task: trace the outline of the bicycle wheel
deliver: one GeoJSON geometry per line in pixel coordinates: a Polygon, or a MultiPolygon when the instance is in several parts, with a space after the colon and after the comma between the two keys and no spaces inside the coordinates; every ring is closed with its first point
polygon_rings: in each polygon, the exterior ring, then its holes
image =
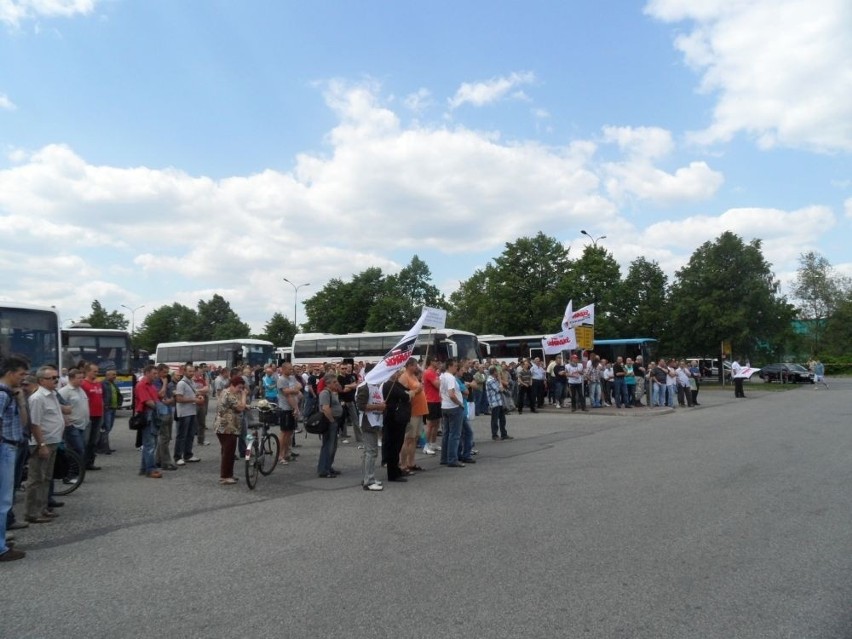
{"type": "Polygon", "coordinates": [[[260,462],[259,469],[261,474],[268,476],[275,468],[278,462],[280,445],[277,437],[271,434],[267,434],[263,438],[260,450],[260,462]]]}
{"type": "Polygon", "coordinates": [[[77,489],[83,483],[85,476],[85,465],[81,457],[74,450],[67,447],[62,447],[57,449],[56,454],[56,461],[54,465],[54,487],[54,494],[61,496],[69,494],[77,489]]]}
{"type": "Polygon", "coordinates": [[[260,463],[259,450],[259,446],[256,438],[251,445],[251,455],[246,461],[246,481],[249,488],[253,490],[256,486],[259,474],[260,463]]]}

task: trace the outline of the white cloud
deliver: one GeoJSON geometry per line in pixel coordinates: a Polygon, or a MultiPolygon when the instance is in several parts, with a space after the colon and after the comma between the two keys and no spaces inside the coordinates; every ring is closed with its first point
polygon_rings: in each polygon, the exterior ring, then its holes
{"type": "Polygon", "coordinates": [[[0,21],[14,27],[19,26],[23,21],[40,17],[71,17],[75,15],[85,15],[94,11],[96,3],[100,0],[0,0],[0,21]]]}
{"type": "Polygon", "coordinates": [[[844,203],[845,215],[850,218],[852,218],[852,197],[851,197],[847,199],[846,199],[844,203]]]}
{"type": "Polygon", "coordinates": [[[608,126],[603,128],[603,142],[616,144],[626,157],[623,161],[605,163],[603,167],[607,192],[619,202],[631,197],[666,204],[682,201],[701,200],[709,198],[716,193],[724,181],[723,175],[713,170],[703,161],[695,161],[670,173],[654,166],[653,161],[669,155],[675,147],[671,134],[668,130],[655,127],[616,127],[608,126]]]}
{"type": "Polygon", "coordinates": [[[0,94],[0,110],[5,110],[12,111],[16,109],[17,107],[6,94],[0,94]]]}
{"type": "Polygon", "coordinates": [[[847,0],[765,0],[737,1],[651,0],[644,9],[649,15],[666,22],[690,21],[693,30],[676,38],[675,45],[691,68],[702,74],[700,91],[718,94],[711,124],[705,130],[695,133],[692,139],[701,144],[729,141],[735,134],[742,132],[754,137],[762,148],[781,146],[826,151],[852,151],[852,4],[847,0]]]}
{"type": "Polygon", "coordinates": [[[430,107],[434,103],[431,92],[425,88],[420,88],[418,91],[410,94],[404,98],[403,103],[408,109],[418,114],[430,107]]]}
{"type": "MultiPolygon", "coordinates": [[[[484,81],[472,83],[463,83],[459,88],[453,98],[449,100],[450,109],[455,109],[464,104],[470,104],[474,106],[483,106],[500,100],[519,86],[533,83],[536,78],[533,72],[515,72],[506,77],[499,77],[484,81]]],[[[527,96],[521,91],[515,91],[512,97],[528,100],[527,96]]]]}

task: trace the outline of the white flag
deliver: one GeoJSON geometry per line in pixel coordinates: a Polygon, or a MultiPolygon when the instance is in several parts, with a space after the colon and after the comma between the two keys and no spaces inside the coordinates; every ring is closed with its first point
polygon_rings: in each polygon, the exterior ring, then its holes
{"type": "Polygon", "coordinates": [[[572,300],[569,300],[568,304],[567,304],[562,322],[561,327],[564,332],[573,327],[570,323],[572,314],[573,316],[572,300]]]}
{"type": "Polygon", "coordinates": [[[415,324],[401,339],[365,377],[366,383],[380,385],[389,379],[393,373],[405,365],[412,354],[427,314],[425,310],[415,324]]]}
{"type": "MultiPolygon", "coordinates": [[[[570,314],[569,323],[568,328],[573,328],[579,325],[587,324],[594,325],[595,306],[594,304],[590,304],[570,314]]],[[[565,328],[563,319],[563,329],[565,328]]]]}
{"type": "Polygon", "coordinates": [[[558,354],[566,350],[574,350],[578,348],[574,329],[569,329],[555,335],[549,336],[542,339],[542,347],[546,355],[558,354]]]}

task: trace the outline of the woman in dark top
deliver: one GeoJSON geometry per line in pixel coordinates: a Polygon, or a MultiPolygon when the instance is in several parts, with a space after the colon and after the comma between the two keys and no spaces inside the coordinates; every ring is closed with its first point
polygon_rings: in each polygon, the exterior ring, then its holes
{"type": "Polygon", "coordinates": [[[411,416],[411,392],[397,381],[401,370],[395,373],[383,386],[382,391],[386,406],[383,421],[383,448],[387,465],[387,473],[388,481],[406,482],[404,475],[411,471],[402,471],[399,466],[399,455],[404,439],[406,427],[411,416]]]}

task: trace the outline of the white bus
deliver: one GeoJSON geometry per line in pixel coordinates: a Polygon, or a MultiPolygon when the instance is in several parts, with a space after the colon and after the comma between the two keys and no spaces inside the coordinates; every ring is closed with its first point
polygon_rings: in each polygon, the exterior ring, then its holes
{"type": "Polygon", "coordinates": [[[275,347],[275,356],[279,365],[283,363],[292,362],[292,346],[287,346],[285,347],[275,347]]]}
{"type": "MultiPolygon", "coordinates": [[[[337,363],[346,359],[368,362],[378,362],[392,349],[407,332],[332,334],[322,333],[301,333],[295,335],[292,346],[292,363],[297,364],[310,364],[337,363]]],[[[477,336],[469,332],[445,328],[443,329],[425,329],[420,333],[413,353],[415,357],[425,358],[427,354],[431,357],[443,361],[449,358],[479,360],[481,356],[477,336]]]]}
{"type": "Polygon", "coordinates": [[[24,357],[29,361],[31,372],[35,372],[40,366],[50,365],[60,369],[60,350],[61,346],[60,321],[58,313],[54,308],[3,302],[0,302],[0,357],[17,356],[24,357]]]}
{"type": "Polygon", "coordinates": [[[81,360],[98,365],[99,369],[98,379],[102,380],[107,370],[116,369],[116,383],[123,397],[123,407],[127,409],[132,408],[132,398],[136,380],[132,364],[131,335],[125,330],[92,328],[87,325],[72,325],[71,327],[62,329],[62,367],[70,369],[76,367],[81,360]]]}
{"type": "Polygon", "coordinates": [[[223,367],[228,369],[239,366],[262,366],[268,363],[275,363],[274,345],[270,341],[245,338],[240,339],[200,342],[180,342],[162,343],[157,345],[155,360],[157,364],[167,364],[171,370],[176,370],[181,365],[190,362],[196,364],[206,363],[208,367],[215,368],[223,367]]]}

